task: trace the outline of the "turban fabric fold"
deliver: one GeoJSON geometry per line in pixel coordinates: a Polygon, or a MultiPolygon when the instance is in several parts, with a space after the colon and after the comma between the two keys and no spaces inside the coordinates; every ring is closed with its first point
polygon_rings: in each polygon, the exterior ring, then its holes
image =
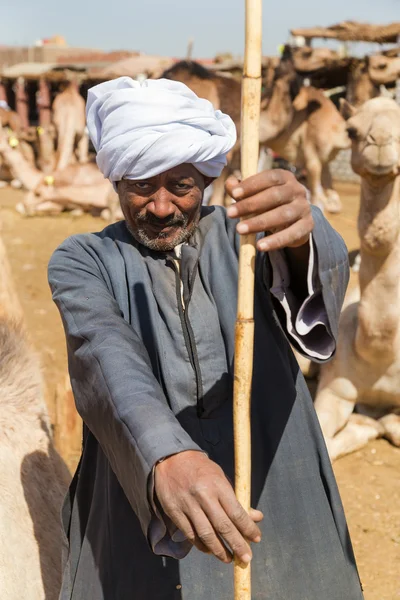
{"type": "Polygon", "coordinates": [[[200,99],[183,83],[164,79],[139,82],[126,76],[95,86],[88,91],[87,108],[87,124],[90,136],[97,153],[97,163],[104,176],[114,183],[124,178],[138,180],[152,177],[184,163],[192,163],[205,177],[218,177],[226,163],[226,156],[236,143],[236,128],[231,118],[213,107],[208,100],[200,99]]]}

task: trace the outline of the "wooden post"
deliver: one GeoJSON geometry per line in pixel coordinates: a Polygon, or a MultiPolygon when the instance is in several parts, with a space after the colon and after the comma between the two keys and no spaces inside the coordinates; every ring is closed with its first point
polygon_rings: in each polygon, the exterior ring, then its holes
{"type": "Polygon", "coordinates": [[[40,78],[39,83],[39,88],[36,95],[36,100],[37,110],[39,117],[39,125],[42,127],[48,127],[51,123],[51,101],[50,86],[48,81],[44,78],[40,78]]]}
{"type": "Polygon", "coordinates": [[[26,92],[25,85],[25,81],[23,77],[19,77],[16,82],[15,87],[16,111],[20,117],[23,130],[24,129],[28,129],[29,125],[29,113],[28,96],[26,92]]]}
{"type": "MultiPolygon", "coordinates": [[[[238,307],[235,336],[234,410],[235,464],[235,489],[238,500],[247,512],[250,508],[251,494],[251,434],[250,411],[253,362],[254,322],[254,273],[256,249],[256,235],[241,236],[239,264],[238,307]]],[[[245,54],[242,91],[241,168],[243,179],[257,173],[259,154],[259,124],[261,88],[262,0],[246,0],[246,21],[245,54]]],[[[251,600],[251,576],[250,565],[245,566],[236,560],[234,567],[235,600],[251,600]]]]}
{"type": "Polygon", "coordinates": [[[193,49],[194,39],[192,38],[190,38],[188,42],[186,57],[186,60],[192,60],[193,49]]]}

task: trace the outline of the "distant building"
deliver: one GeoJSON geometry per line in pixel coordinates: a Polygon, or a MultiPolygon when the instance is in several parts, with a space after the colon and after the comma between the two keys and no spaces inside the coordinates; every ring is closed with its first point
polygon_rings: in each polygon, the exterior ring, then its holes
{"type": "Polygon", "coordinates": [[[113,62],[127,58],[138,54],[137,52],[123,51],[107,52],[97,49],[73,47],[69,47],[62,36],[57,35],[50,38],[39,40],[32,46],[28,47],[8,46],[0,46],[0,71],[5,68],[21,63],[60,63],[58,64],[113,62]]]}

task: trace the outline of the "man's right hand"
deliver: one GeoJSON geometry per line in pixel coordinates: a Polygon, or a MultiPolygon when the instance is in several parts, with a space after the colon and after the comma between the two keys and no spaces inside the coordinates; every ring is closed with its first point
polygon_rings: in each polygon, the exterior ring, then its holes
{"type": "Polygon", "coordinates": [[[200,451],[185,451],[167,458],[155,467],[155,492],[162,509],[183,534],[202,552],[211,553],[224,563],[230,563],[234,554],[242,563],[249,563],[253,555],[248,542],[260,542],[261,532],[255,523],[261,521],[263,516],[260,511],[251,509],[249,515],[237,500],[232,487],[221,468],[200,451]]]}

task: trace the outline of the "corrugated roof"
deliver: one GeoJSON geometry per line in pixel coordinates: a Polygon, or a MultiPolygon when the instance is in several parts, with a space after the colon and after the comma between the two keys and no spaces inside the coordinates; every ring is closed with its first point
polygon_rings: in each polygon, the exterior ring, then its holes
{"type": "Polygon", "coordinates": [[[400,22],[394,22],[387,25],[374,25],[366,23],[361,23],[353,21],[344,21],[340,23],[329,27],[296,28],[291,30],[292,36],[301,36],[307,39],[318,38],[329,39],[333,39],[341,41],[359,41],[381,43],[397,43],[398,36],[400,36],[400,22]]]}
{"type": "Polygon", "coordinates": [[[9,67],[4,68],[1,72],[2,76],[10,78],[23,77],[38,77],[46,73],[59,65],[55,63],[37,63],[33,62],[31,63],[19,63],[9,67]]]}

